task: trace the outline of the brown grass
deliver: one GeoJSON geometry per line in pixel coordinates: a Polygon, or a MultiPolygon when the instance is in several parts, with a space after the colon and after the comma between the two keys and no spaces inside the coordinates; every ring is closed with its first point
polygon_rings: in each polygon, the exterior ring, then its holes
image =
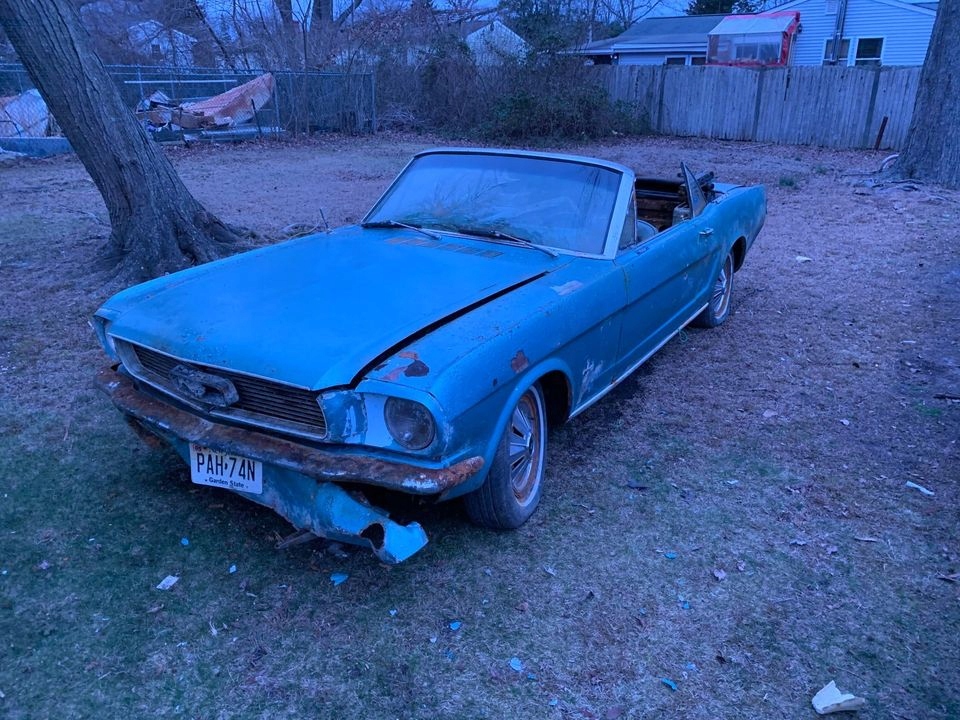
{"type": "MultiPolygon", "coordinates": [[[[107,231],[105,210],[80,164],[68,157],[0,167],[0,573],[0,717],[62,717],[675,718],[811,718],[810,697],[830,679],[869,700],[861,719],[960,717],[960,584],[939,577],[960,572],[957,439],[960,404],[937,396],[960,396],[958,195],[919,185],[867,186],[861,182],[879,163],[879,155],[694,140],[653,139],[563,148],[624,162],[650,175],[673,175],[681,159],[724,180],[766,183],[770,200],[768,225],[736,280],[734,315],[721,329],[685,332],[600,404],[553,433],[544,504],[527,527],[498,535],[470,527],[457,506],[411,510],[427,527],[431,545],[402,567],[384,568],[365,552],[341,553],[320,542],[277,553],[272,544],[289,526],[269,512],[219,491],[190,485],[176,457],[140,447],[89,380],[103,359],[85,319],[116,288],[90,268],[107,231]],[[153,588],[168,573],[182,577],[170,592],[153,588]],[[936,492],[932,498],[903,486],[909,479],[936,492]],[[349,572],[349,581],[334,588],[329,573],[349,572]]],[[[337,225],[357,220],[415,150],[432,144],[428,137],[326,138],[312,144],[217,147],[170,151],[187,184],[210,209],[269,238],[292,223],[337,225]]]]}

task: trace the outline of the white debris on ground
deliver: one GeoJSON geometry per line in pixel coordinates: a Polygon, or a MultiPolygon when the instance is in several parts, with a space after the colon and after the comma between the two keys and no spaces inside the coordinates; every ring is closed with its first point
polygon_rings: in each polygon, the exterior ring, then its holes
{"type": "Polygon", "coordinates": [[[840,691],[833,680],[826,685],[812,699],[813,706],[818,714],[823,715],[840,712],[857,710],[865,706],[866,702],[864,698],[840,691]]]}

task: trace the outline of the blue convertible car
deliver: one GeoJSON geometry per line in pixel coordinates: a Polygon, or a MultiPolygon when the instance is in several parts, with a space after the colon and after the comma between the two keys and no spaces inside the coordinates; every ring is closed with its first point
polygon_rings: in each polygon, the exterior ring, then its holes
{"type": "Polygon", "coordinates": [[[644,179],[622,165],[583,157],[508,150],[438,149],[417,154],[359,225],[304,237],[154,280],[119,293],[97,310],[92,324],[113,364],[98,375],[98,383],[143,437],[169,442],[189,465],[193,482],[226,488],[278,511],[300,530],[369,547],[385,562],[401,562],[428,541],[420,524],[400,524],[369,502],[363,491],[371,485],[441,500],[462,497],[471,520],[490,528],[515,528],[526,521],[538,506],[545,470],[548,428],[583,411],[631,373],[688,323],[716,327],[728,317],[734,277],[765,220],[765,190],[717,183],[682,166],[676,179],[644,179]]]}

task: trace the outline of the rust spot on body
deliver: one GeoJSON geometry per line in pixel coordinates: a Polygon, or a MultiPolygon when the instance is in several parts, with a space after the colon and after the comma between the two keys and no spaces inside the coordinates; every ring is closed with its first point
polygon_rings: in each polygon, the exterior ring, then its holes
{"type": "Polygon", "coordinates": [[[515,373],[519,373],[529,367],[529,361],[522,350],[518,350],[516,354],[512,359],[510,363],[511,367],[515,373]]]}
{"type": "Polygon", "coordinates": [[[404,375],[408,377],[423,377],[429,373],[429,367],[424,363],[418,359],[417,359],[404,369],[404,375]]]}
{"type": "Polygon", "coordinates": [[[406,368],[401,366],[395,368],[388,373],[384,375],[382,379],[388,382],[392,382],[397,380],[406,368]]]}

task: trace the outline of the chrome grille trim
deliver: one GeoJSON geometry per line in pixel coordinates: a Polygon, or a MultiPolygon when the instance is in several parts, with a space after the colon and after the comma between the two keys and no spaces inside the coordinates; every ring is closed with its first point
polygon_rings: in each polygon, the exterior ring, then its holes
{"type": "Polygon", "coordinates": [[[184,360],[131,342],[117,339],[116,344],[124,365],[131,374],[155,388],[206,415],[317,440],[325,440],[327,433],[326,420],[323,411],[317,402],[318,393],[307,389],[237,372],[184,360]],[[228,379],[235,386],[240,399],[228,407],[218,408],[202,405],[178,392],[169,377],[170,370],[182,364],[228,379]]]}

